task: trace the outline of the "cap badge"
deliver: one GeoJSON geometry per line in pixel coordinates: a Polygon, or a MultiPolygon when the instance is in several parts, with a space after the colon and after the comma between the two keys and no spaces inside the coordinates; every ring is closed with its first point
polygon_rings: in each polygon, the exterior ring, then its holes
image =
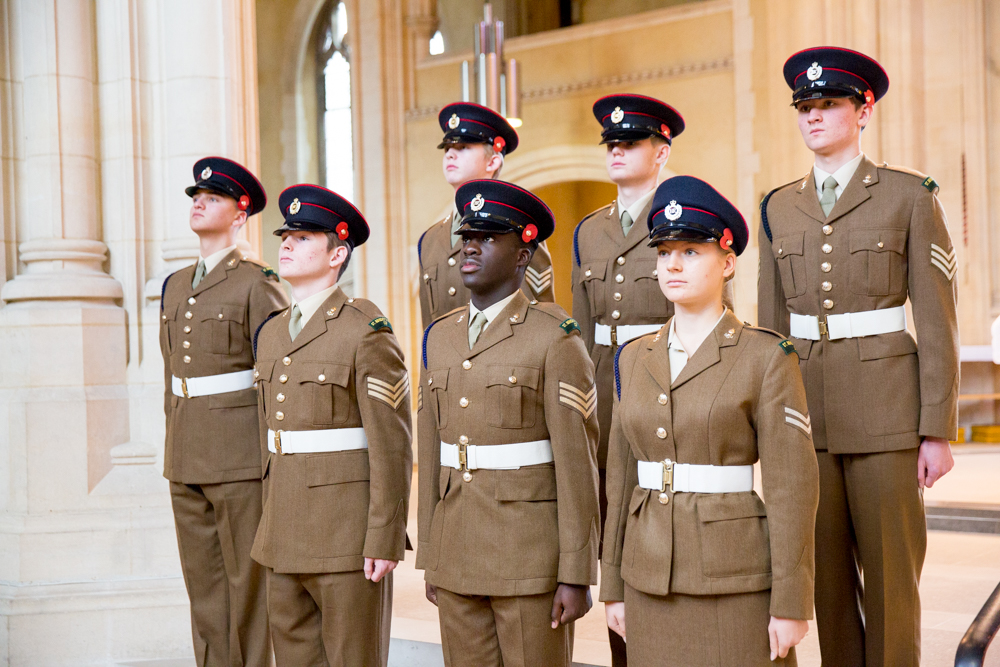
{"type": "Polygon", "coordinates": [[[616,107],[611,114],[610,117],[613,123],[620,123],[624,117],[624,113],[620,107],[616,107]]]}
{"type": "Polygon", "coordinates": [[[807,77],[810,81],[816,81],[821,77],[823,72],[823,68],[815,61],[808,69],[806,73],[807,77]]]}
{"type": "Polygon", "coordinates": [[[294,198],[290,205],[288,210],[290,215],[294,215],[298,213],[300,209],[301,204],[298,198],[294,198]]]}
{"type": "Polygon", "coordinates": [[[448,122],[448,127],[451,129],[455,129],[459,126],[461,121],[457,114],[452,114],[448,122]]]}
{"type": "Polygon", "coordinates": [[[681,205],[677,204],[676,200],[671,200],[668,206],[664,210],[664,216],[669,221],[675,221],[680,218],[683,210],[681,205]]]}
{"type": "Polygon", "coordinates": [[[481,210],[484,206],[485,202],[481,194],[477,194],[470,203],[470,207],[472,211],[477,212],[481,210]]]}
{"type": "Polygon", "coordinates": [[[206,180],[211,177],[213,173],[212,169],[207,165],[201,172],[200,176],[202,180],[206,180]]]}

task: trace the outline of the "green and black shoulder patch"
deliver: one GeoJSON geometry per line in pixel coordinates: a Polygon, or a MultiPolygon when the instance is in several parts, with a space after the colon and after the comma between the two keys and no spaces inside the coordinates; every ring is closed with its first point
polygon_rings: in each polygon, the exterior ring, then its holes
{"type": "Polygon", "coordinates": [[[261,270],[264,275],[268,277],[272,277],[277,278],[277,274],[274,269],[268,266],[264,266],[261,270]]]}
{"type": "Polygon", "coordinates": [[[389,321],[385,316],[381,316],[370,321],[368,325],[376,331],[384,328],[389,329],[390,333],[392,331],[392,327],[389,321]]]}
{"type": "Polygon", "coordinates": [[[921,184],[929,191],[933,193],[937,191],[939,187],[935,180],[929,176],[923,180],[921,184]]]}
{"type": "Polygon", "coordinates": [[[786,339],[779,343],[779,347],[784,351],[786,355],[796,353],[793,343],[790,340],[786,339]]]}
{"type": "Polygon", "coordinates": [[[568,318],[559,325],[567,335],[575,331],[582,333],[581,329],[577,321],[572,318],[568,318]]]}

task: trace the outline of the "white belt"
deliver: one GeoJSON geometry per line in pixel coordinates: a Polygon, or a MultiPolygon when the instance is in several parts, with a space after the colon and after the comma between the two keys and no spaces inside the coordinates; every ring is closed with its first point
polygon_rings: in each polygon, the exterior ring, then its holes
{"type": "Polygon", "coordinates": [[[440,465],[462,470],[486,469],[501,470],[513,470],[525,466],[547,463],[554,460],[550,439],[502,445],[477,446],[473,445],[441,443],[440,465]]]}
{"type": "Polygon", "coordinates": [[[368,445],[364,428],[351,428],[297,431],[278,431],[268,430],[268,448],[270,452],[284,455],[290,454],[317,453],[367,449],[368,445]]]}
{"type": "Polygon", "coordinates": [[[790,333],[793,337],[812,340],[820,340],[824,334],[831,340],[877,335],[907,330],[905,306],[850,313],[828,315],[825,322],[815,316],[790,314],[790,333]]]}
{"type": "Polygon", "coordinates": [[[254,383],[254,370],[245,370],[224,374],[187,378],[179,378],[172,375],[172,393],[177,396],[190,398],[231,392],[251,388],[254,383]]]}
{"type": "Polygon", "coordinates": [[[623,345],[629,341],[638,337],[659,331],[662,325],[624,325],[612,326],[599,324],[595,324],[595,332],[594,343],[607,346],[619,345],[623,345]]]}
{"type": "Polygon", "coordinates": [[[707,493],[723,493],[746,492],[753,490],[754,476],[752,465],[725,466],[682,464],[668,460],[661,462],[638,461],[638,472],[639,486],[643,488],[663,492],[668,489],[674,492],[707,493]]]}

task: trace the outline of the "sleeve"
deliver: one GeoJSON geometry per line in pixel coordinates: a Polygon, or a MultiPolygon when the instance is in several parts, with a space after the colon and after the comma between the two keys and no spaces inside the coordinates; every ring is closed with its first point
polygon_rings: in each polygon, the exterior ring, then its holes
{"type": "Polygon", "coordinates": [[[597,557],[600,535],[598,526],[600,519],[598,493],[597,449],[599,432],[596,410],[596,389],[593,364],[576,332],[558,336],[550,346],[546,355],[544,374],[544,405],[546,425],[552,445],[558,494],[559,561],[557,579],[560,583],[576,585],[594,585],[597,580],[597,557]]]}
{"type": "Polygon", "coordinates": [[[959,371],[959,334],[957,320],[957,286],[954,279],[958,270],[956,253],[948,232],[944,210],[936,196],[921,187],[911,217],[908,245],[909,291],[918,345],[920,404],[919,436],[953,439],[957,438],[957,426],[959,371]]]}
{"type": "MultiPolygon", "coordinates": [[[[619,400],[617,392],[613,392],[614,402],[613,415],[609,438],[609,445],[606,474],[606,491],[608,500],[607,515],[604,531],[603,556],[602,560],[600,600],[606,602],[624,601],[624,581],[621,575],[621,567],[630,496],[638,484],[638,471],[637,460],[633,455],[620,421],[619,400]]],[[[622,355],[627,358],[618,360],[623,366],[630,366],[635,351],[625,348],[622,355]]],[[[628,376],[628,370],[621,375],[628,376]]],[[[622,384],[628,384],[626,379],[622,384]]]]}
{"type": "Polygon", "coordinates": [[[412,471],[410,392],[409,379],[401,350],[394,334],[387,328],[367,331],[359,345],[355,363],[355,387],[360,414],[368,442],[370,470],[370,495],[367,533],[363,553],[365,557],[403,561],[406,537],[405,532],[412,471]]]}
{"type": "Polygon", "coordinates": [[[818,471],[805,392],[798,364],[798,357],[776,344],[762,380],[755,415],[758,447],[770,540],[772,575],[770,613],[774,617],[807,620],[813,615],[815,519],[819,495],[818,471]]]}
{"type": "Polygon", "coordinates": [[[249,322],[249,332],[251,343],[254,335],[262,324],[273,314],[283,310],[289,306],[289,299],[279,283],[265,278],[266,279],[256,281],[251,288],[248,306],[249,322]]]}
{"type": "Polygon", "coordinates": [[[572,316],[580,326],[584,344],[587,351],[591,351],[594,346],[594,327],[590,307],[589,297],[587,293],[587,285],[580,281],[581,269],[578,259],[578,237],[582,221],[574,232],[574,255],[572,263],[571,282],[573,299],[572,306],[572,316]]]}
{"type": "Polygon", "coordinates": [[[529,264],[526,268],[523,284],[529,289],[524,290],[529,298],[544,302],[555,302],[554,283],[554,270],[552,266],[551,255],[543,241],[536,250],[529,264]]]}
{"type": "Polygon", "coordinates": [[[428,281],[424,279],[424,269],[422,257],[422,243],[427,232],[425,231],[418,241],[418,264],[419,268],[418,283],[418,296],[420,308],[422,325],[427,328],[431,323],[430,294],[430,285],[428,281]]]}
{"type": "MultiPolygon", "coordinates": [[[[163,360],[164,380],[164,411],[167,423],[169,424],[172,407],[172,377],[170,361],[169,338],[168,325],[162,314],[163,310],[161,305],[161,311],[159,335],[159,343],[163,360]]],[[[161,302],[165,297],[165,290],[161,297],[161,302]]]]}
{"type": "Polygon", "coordinates": [[[424,392],[423,388],[426,384],[422,375],[418,390],[418,543],[415,568],[426,569],[425,562],[430,541],[431,526],[435,509],[440,499],[439,481],[440,471],[440,438],[434,401],[430,391],[424,392]]]}
{"type": "Polygon", "coordinates": [[[776,261],[773,254],[771,242],[764,230],[763,222],[758,232],[759,250],[758,300],[758,310],[757,314],[758,326],[776,331],[785,336],[789,336],[789,315],[776,261]]]}

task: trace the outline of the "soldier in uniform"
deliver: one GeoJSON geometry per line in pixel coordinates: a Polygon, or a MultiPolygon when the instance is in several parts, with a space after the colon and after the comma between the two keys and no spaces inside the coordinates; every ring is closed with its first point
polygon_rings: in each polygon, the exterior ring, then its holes
{"type": "Polygon", "coordinates": [[[445,662],[450,667],[569,667],[572,658],[572,623],[590,609],[589,586],[596,582],[599,517],[596,460],[597,422],[593,371],[577,325],[558,305],[531,300],[518,288],[537,245],[555,230],[551,210],[531,193],[505,182],[478,179],[459,187],[455,201],[462,214],[461,276],[471,293],[471,303],[434,321],[423,334],[423,379],[418,397],[419,459],[419,539],[417,567],[425,570],[428,599],[438,605],[445,662]]]}
{"type": "Polygon", "coordinates": [[[816,159],[807,175],[770,193],[762,203],[758,322],[790,335],[798,352],[813,421],[821,494],[816,526],[816,616],[824,665],[918,665],[920,637],[919,579],[926,548],[926,528],[921,492],[953,466],[948,440],[956,437],[959,360],[955,278],[956,259],[934,180],[907,169],[875,164],[861,152],[861,131],[872,117],[874,105],[888,90],[888,77],[878,63],[862,54],[839,48],[813,48],[791,56],[784,67],[804,141],[816,159]],[[907,329],[905,303],[910,298],[919,348],[907,329]]]}
{"type": "MultiPolygon", "coordinates": [[[[438,115],[444,138],[437,148],[444,149],[443,170],[446,181],[456,190],[469,179],[498,179],[505,157],[518,147],[518,136],[507,120],[490,109],[473,103],[461,102],[445,106],[438,115]]],[[[418,256],[421,274],[419,295],[423,327],[427,326],[436,318],[468,303],[470,295],[462,280],[458,266],[462,245],[457,231],[462,217],[457,209],[425,231],[418,242],[418,256]]],[[[541,242],[525,272],[522,288],[530,299],[549,302],[554,301],[553,273],[550,254],[541,242]]]]}
{"type": "Polygon", "coordinates": [[[248,260],[236,247],[236,235],[249,216],[261,212],[267,202],[261,183],[241,165],[223,158],[207,157],[194,164],[194,184],[185,190],[192,199],[190,226],[199,237],[201,258],[196,264],[170,275],[164,283],[161,301],[160,344],[164,362],[166,431],[164,475],[169,481],[183,575],[190,599],[194,650],[199,667],[269,665],[270,653],[264,571],[249,555],[261,512],[260,452],[253,373],[252,336],[262,321],[288,304],[273,271],[248,260]]]}
{"type": "MultiPolygon", "coordinates": [[[[580,325],[584,341],[595,367],[598,396],[598,416],[601,427],[598,455],[601,483],[600,506],[603,526],[607,504],[604,476],[612,414],[613,358],[617,347],[638,336],[657,331],[673,312],[670,302],[663,299],[657,283],[656,250],[646,246],[647,233],[644,225],[661,170],[669,158],[673,138],[682,133],[686,125],[681,115],[669,105],[648,97],[629,94],[617,94],[598,99],[593,106],[594,115],[603,128],[601,143],[607,146],[606,158],[609,177],[619,187],[616,201],[586,216],[575,229],[572,272],[573,316],[580,325]]],[[[627,664],[625,646],[619,635],[609,630],[613,666],[621,667],[627,664]]]]}
{"type": "Polygon", "coordinates": [[[708,184],[690,176],[678,176],[661,183],[654,196],[648,223],[650,246],[658,249],[658,283],[676,311],[669,324],[618,349],[615,361],[616,387],[607,476],[609,506],[602,563],[601,595],[610,627],[628,638],[628,657],[632,664],[685,667],[796,665],[793,647],[804,637],[813,607],[813,538],[818,478],[805,392],[792,344],[773,332],[743,324],[723,303],[724,287],[749,239],[747,225],[737,209],[708,184]],[[753,464],[759,460],[767,506],[753,490],[753,464]]]}
{"type": "Polygon", "coordinates": [[[286,223],[274,233],[281,235],[279,273],[292,286],[293,306],[263,324],[255,342],[264,467],[264,510],[251,555],[267,568],[268,605],[277,664],[369,667],[387,664],[392,598],[392,571],[403,556],[412,464],[409,383],[401,351],[387,318],[368,300],[348,297],[336,284],[354,249],[368,239],[370,229],[360,212],[339,195],[316,185],[298,185],[285,189],[278,201],[286,223]]]}

